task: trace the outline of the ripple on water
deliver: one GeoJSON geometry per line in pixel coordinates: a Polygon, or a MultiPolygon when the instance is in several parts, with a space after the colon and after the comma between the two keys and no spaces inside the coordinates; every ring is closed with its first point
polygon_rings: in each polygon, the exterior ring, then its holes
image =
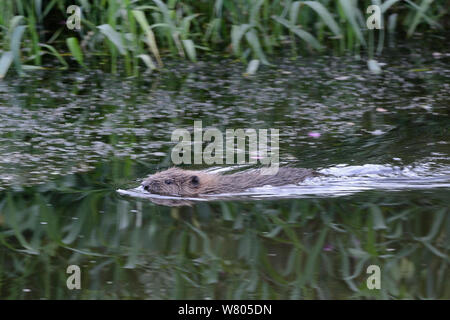
{"type": "Polygon", "coordinates": [[[403,166],[421,162],[431,154],[440,154],[434,161],[449,166],[448,106],[450,102],[450,71],[445,52],[439,59],[425,53],[422,48],[410,48],[411,55],[396,56],[385,54],[382,58],[387,65],[381,76],[368,73],[366,65],[350,57],[301,57],[296,62],[288,58],[279,58],[274,68],[262,68],[258,74],[249,78],[242,77],[243,65],[210,60],[190,66],[168,61],[167,69],[158,75],[144,76],[140,79],[126,79],[97,72],[68,74],[51,71],[16,79],[8,78],[0,86],[0,189],[14,184],[21,185],[39,183],[60,175],[91,170],[98,164],[113,157],[128,158],[156,165],[170,155],[171,133],[176,128],[192,128],[194,120],[203,120],[203,127],[234,128],[279,128],[281,135],[281,161],[292,165],[312,167],[330,167],[338,163],[361,165],[365,163],[397,163],[403,166]],[[427,64],[428,72],[413,71],[421,64],[427,64]]]}
{"type": "Polygon", "coordinates": [[[398,166],[370,164],[359,166],[349,166],[344,164],[319,170],[324,176],[307,179],[298,185],[290,185],[278,187],[267,186],[250,189],[244,192],[224,194],[201,195],[195,198],[167,196],[148,194],[141,186],[127,190],[117,189],[119,194],[133,197],[159,201],[164,204],[163,200],[173,200],[169,204],[175,204],[179,201],[205,201],[234,199],[268,199],[289,198],[334,197],[347,196],[355,193],[373,190],[403,191],[408,190],[423,190],[437,188],[450,188],[450,168],[445,166],[434,168],[430,172],[430,166],[427,164],[412,166],[402,168],[398,166]]]}

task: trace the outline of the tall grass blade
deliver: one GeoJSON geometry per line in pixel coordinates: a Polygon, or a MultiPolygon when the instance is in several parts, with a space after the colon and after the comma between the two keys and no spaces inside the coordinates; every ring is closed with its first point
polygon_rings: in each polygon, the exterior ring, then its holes
{"type": "Polygon", "coordinates": [[[150,70],[155,70],[156,68],[156,66],[150,56],[146,54],[142,54],[138,56],[145,64],[150,70]]]}
{"type": "Polygon", "coordinates": [[[323,228],[319,235],[317,240],[310,253],[307,259],[304,274],[302,275],[302,279],[303,283],[306,282],[312,282],[313,277],[313,273],[319,271],[319,259],[320,253],[324,245],[326,237],[328,232],[328,228],[323,228]]]}
{"type": "Polygon", "coordinates": [[[35,12],[38,18],[38,21],[42,21],[43,16],[42,13],[42,0],[35,0],[34,3],[35,12]]]}
{"type": "Polygon", "coordinates": [[[376,60],[373,59],[369,59],[367,63],[370,71],[375,74],[379,74],[382,73],[382,70],[379,64],[376,60]]]}
{"type": "Polygon", "coordinates": [[[83,54],[81,49],[79,45],[78,39],[74,37],[73,37],[66,39],[66,43],[72,55],[75,59],[81,66],[85,67],[85,65],[83,61],[83,54]]]}
{"type": "Polygon", "coordinates": [[[429,233],[426,236],[418,238],[415,240],[426,241],[428,242],[435,238],[441,228],[444,224],[444,220],[447,216],[447,208],[442,208],[442,209],[438,211],[435,215],[435,219],[433,223],[429,233]]]}
{"type": "Polygon", "coordinates": [[[243,24],[238,26],[233,24],[231,32],[232,47],[233,53],[237,56],[241,56],[240,45],[241,40],[245,34],[252,26],[249,24],[243,24]]]}
{"type": "Polygon", "coordinates": [[[186,17],[182,19],[181,24],[181,32],[185,37],[189,36],[189,33],[191,22],[193,19],[199,16],[199,14],[193,14],[191,15],[186,17]]]}
{"type": "Polygon", "coordinates": [[[356,35],[360,42],[361,43],[365,46],[366,46],[366,42],[364,38],[362,33],[361,28],[358,24],[356,19],[357,17],[357,12],[351,0],[339,0],[339,2],[344,12],[345,16],[349,22],[351,26],[353,31],[356,35]]]}
{"type": "Polygon", "coordinates": [[[324,22],[330,29],[335,35],[337,37],[343,36],[341,30],[335,20],[330,13],[320,2],[314,1],[304,1],[303,3],[308,6],[312,9],[321,17],[324,22]]]}
{"type": "Polygon", "coordinates": [[[160,67],[164,66],[163,65],[156,42],[154,34],[147,21],[143,12],[139,10],[132,10],[133,14],[136,19],[143,30],[147,38],[148,45],[150,49],[150,50],[156,59],[159,66],[160,67]]]}
{"type": "Polygon", "coordinates": [[[309,45],[314,48],[318,50],[322,50],[322,47],[315,37],[310,34],[309,32],[305,31],[294,25],[293,25],[288,21],[280,17],[276,16],[272,16],[273,19],[281,24],[287,28],[296,35],[303,40],[309,45]]]}
{"type": "Polygon", "coordinates": [[[24,17],[22,16],[14,16],[11,20],[9,25],[9,29],[11,33],[20,23],[24,17]]]}
{"type": "Polygon", "coordinates": [[[412,22],[407,32],[407,37],[411,37],[414,33],[418,25],[421,21],[422,17],[423,18],[430,24],[434,24],[434,22],[429,23],[430,19],[429,20],[425,15],[425,13],[429,7],[430,3],[431,4],[432,0],[422,0],[420,7],[408,0],[404,0],[412,6],[417,9],[416,13],[412,22]]]}
{"type": "Polygon", "coordinates": [[[171,18],[169,10],[165,3],[159,0],[153,0],[156,4],[158,7],[158,8],[163,15],[164,20],[171,28],[175,28],[175,27],[171,18]]]}
{"type": "Polygon", "coordinates": [[[50,49],[51,54],[57,58],[59,62],[63,65],[63,69],[67,69],[69,66],[67,62],[65,60],[54,47],[50,45],[44,44],[41,43],[40,46],[48,49],[49,51],[50,49]]]}
{"type": "Polygon", "coordinates": [[[400,1],[401,0],[389,0],[385,1],[385,2],[381,4],[380,8],[382,13],[386,12],[386,11],[396,3],[400,1]]]}
{"type": "Polygon", "coordinates": [[[182,40],[183,45],[188,57],[191,61],[195,62],[197,61],[196,56],[196,51],[195,46],[193,41],[188,39],[189,40],[182,40]]]}
{"type": "Polygon", "coordinates": [[[269,65],[270,64],[266,58],[261,47],[259,40],[256,33],[254,29],[250,29],[245,35],[248,42],[252,48],[253,51],[263,64],[269,65]]]}
{"type": "Polygon", "coordinates": [[[247,67],[246,74],[247,75],[252,75],[256,73],[258,69],[260,63],[259,60],[255,59],[250,61],[247,67]]]}
{"type": "Polygon", "coordinates": [[[289,18],[290,22],[294,25],[297,23],[297,19],[299,14],[300,6],[305,2],[298,1],[296,1],[292,3],[289,11],[289,18]]]}
{"type": "Polygon", "coordinates": [[[12,52],[10,51],[8,51],[3,53],[0,59],[0,80],[4,78],[8,71],[10,66],[12,63],[14,59],[14,56],[12,52]]]}
{"type": "MultiPolygon", "coordinates": [[[[384,219],[382,212],[379,206],[375,205],[372,204],[370,207],[370,211],[372,215],[373,223],[373,229],[376,230],[385,229],[387,228],[384,219]]],[[[381,70],[378,65],[378,63],[374,60],[370,60],[368,61],[373,63],[375,69],[379,69],[379,73],[381,70]]],[[[369,65],[370,67],[370,62],[369,65]]]]}
{"type": "Polygon", "coordinates": [[[387,29],[390,34],[394,33],[397,25],[397,22],[398,14],[391,14],[388,19],[388,25],[387,29]]]}
{"type": "Polygon", "coordinates": [[[108,24],[104,24],[97,27],[101,32],[103,34],[112,42],[122,55],[126,55],[126,50],[120,34],[116,31],[108,24]]]}
{"type": "Polygon", "coordinates": [[[259,12],[261,7],[265,0],[259,0],[256,4],[252,5],[250,12],[250,23],[256,26],[258,23],[259,12]]]}
{"type": "Polygon", "coordinates": [[[21,46],[22,37],[26,28],[26,26],[21,25],[16,27],[12,33],[10,45],[11,52],[13,53],[15,66],[18,73],[20,74],[22,73],[21,60],[20,46],[21,46]]]}

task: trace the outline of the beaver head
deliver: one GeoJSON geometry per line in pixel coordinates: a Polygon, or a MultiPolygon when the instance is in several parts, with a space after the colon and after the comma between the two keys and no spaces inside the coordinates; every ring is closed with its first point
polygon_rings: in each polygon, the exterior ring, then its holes
{"type": "Polygon", "coordinates": [[[147,191],[154,194],[184,196],[193,196],[198,195],[201,191],[202,182],[206,178],[204,173],[194,171],[184,170],[176,168],[170,168],[170,169],[150,175],[142,184],[142,187],[147,191]]]}

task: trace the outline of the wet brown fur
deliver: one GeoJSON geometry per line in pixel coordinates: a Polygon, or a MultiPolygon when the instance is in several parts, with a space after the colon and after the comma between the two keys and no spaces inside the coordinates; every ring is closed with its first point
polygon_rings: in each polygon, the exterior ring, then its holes
{"type": "Polygon", "coordinates": [[[296,184],[308,177],[316,175],[312,170],[299,168],[285,167],[287,168],[280,168],[276,174],[272,175],[262,175],[260,170],[255,170],[240,172],[232,174],[209,173],[200,171],[185,170],[177,168],[173,168],[150,175],[142,184],[143,188],[153,194],[193,197],[202,194],[235,193],[244,191],[250,188],[261,187],[266,185],[277,186],[281,186],[291,184],[296,184]]]}

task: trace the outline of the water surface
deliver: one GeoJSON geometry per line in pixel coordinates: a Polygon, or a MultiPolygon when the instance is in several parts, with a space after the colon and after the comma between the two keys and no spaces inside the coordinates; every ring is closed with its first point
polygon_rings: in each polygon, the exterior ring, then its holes
{"type": "MultiPolygon", "coordinates": [[[[0,82],[0,298],[39,299],[173,298],[198,299],[265,299],[450,298],[449,280],[450,218],[449,212],[450,140],[450,52],[443,39],[431,39],[427,48],[410,44],[386,51],[379,59],[384,65],[382,75],[368,73],[366,63],[351,57],[300,57],[293,59],[287,54],[252,77],[244,77],[245,67],[234,61],[223,61],[213,56],[196,64],[168,60],[162,72],[129,79],[100,72],[50,70],[0,82]],[[234,197],[195,199],[183,206],[171,206],[131,194],[119,194],[117,190],[135,191],[145,176],[170,166],[171,134],[175,128],[192,128],[194,120],[203,120],[203,128],[280,128],[280,164],[316,169],[329,175],[297,186],[259,188],[234,197]],[[69,291],[66,286],[66,267],[73,263],[82,269],[82,290],[69,291]],[[380,290],[367,290],[367,268],[371,265],[381,266],[382,286],[380,290]]],[[[212,169],[198,164],[189,169],[212,169]]]]}

